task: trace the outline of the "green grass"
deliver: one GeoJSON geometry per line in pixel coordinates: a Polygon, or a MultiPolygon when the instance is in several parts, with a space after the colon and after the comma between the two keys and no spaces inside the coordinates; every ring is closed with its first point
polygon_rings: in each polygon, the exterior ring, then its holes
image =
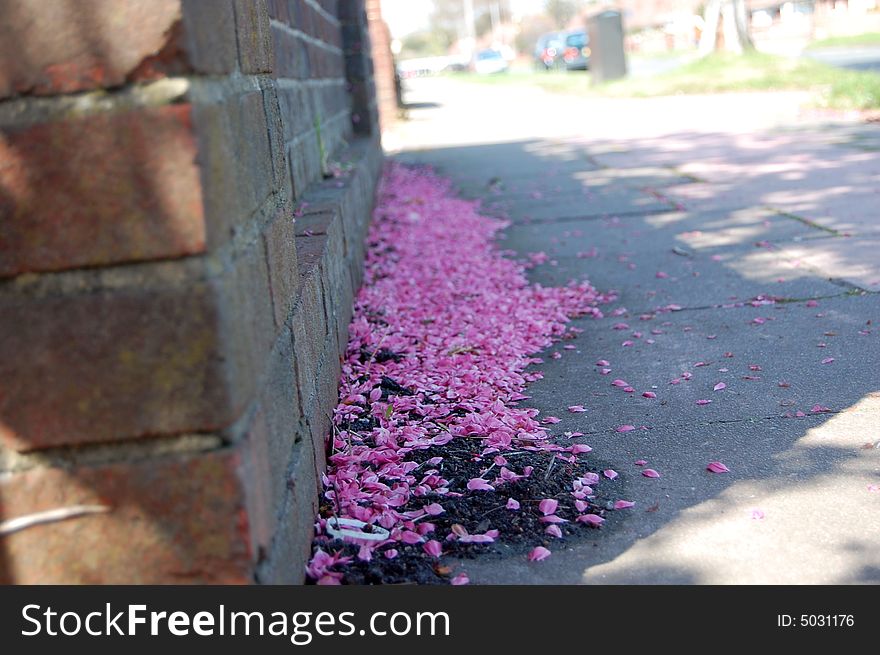
{"type": "Polygon", "coordinates": [[[832,37],[815,41],[808,45],[808,49],[812,50],[824,48],[852,46],[869,46],[873,45],[880,46],[880,32],[872,32],[855,35],[832,37]]]}
{"type": "Polygon", "coordinates": [[[553,92],[600,95],[608,97],[645,97],[669,95],[782,90],[807,90],[815,92],[817,105],[842,109],[880,109],[880,75],[875,73],[843,70],[806,58],[795,59],[760,53],[752,53],[740,56],[718,53],[688,63],[672,71],[649,78],[630,78],[594,87],[590,85],[588,76],[578,73],[513,71],[505,75],[489,76],[464,76],[463,79],[484,84],[531,84],[553,92]]]}

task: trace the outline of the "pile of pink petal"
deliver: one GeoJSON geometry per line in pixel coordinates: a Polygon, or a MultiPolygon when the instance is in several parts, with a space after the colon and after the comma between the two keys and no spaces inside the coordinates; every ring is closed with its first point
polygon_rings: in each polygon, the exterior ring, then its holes
{"type": "MultiPolygon", "coordinates": [[[[461,539],[461,534],[433,535],[429,517],[443,512],[443,498],[453,493],[437,467],[444,457],[434,457],[420,464],[410,458],[412,452],[446,444],[456,438],[480,438],[484,456],[516,449],[559,450],[574,456],[579,452],[552,442],[535,409],[517,407],[527,383],[541,374],[525,372],[534,355],[563,336],[570,316],[602,316],[596,304],[607,300],[586,282],[553,289],[527,283],[523,265],[501,255],[492,240],[507,223],[478,214],[477,203],[454,197],[448,182],[427,170],[390,165],[384,174],[369,236],[364,284],[357,297],[346,351],[327,473],[323,478],[325,502],[337,517],[352,519],[389,531],[388,540],[360,542],[359,559],[370,559],[377,548],[383,548],[383,557],[394,557],[393,543],[417,544],[432,540],[461,539]],[[413,393],[383,393],[382,381],[390,380],[413,393]],[[414,504],[420,509],[406,508],[413,498],[432,500],[414,504]],[[355,423],[372,426],[366,430],[352,428],[355,423]]],[[[309,576],[324,584],[338,582],[347,559],[317,549],[308,567],[309,576]]],[[[502,466],[483,479],[481,489],[490,490],[531,473],[502,466]]],[[[318,543],[327,532],[328,519],[319,517],[316,526],[318,543]]]]}

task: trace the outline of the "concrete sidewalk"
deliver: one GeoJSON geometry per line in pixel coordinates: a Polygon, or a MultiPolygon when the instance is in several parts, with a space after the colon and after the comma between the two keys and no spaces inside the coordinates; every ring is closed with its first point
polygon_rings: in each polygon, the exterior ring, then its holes
{"type": "Polygon", "coordinates": [[[544,379],[530,386],[531,405],[563,420],[554,428],[583,432],[598,466],[618,470],[620,478],[602,483],[617,498],[636,501],[635,508],[611,513],[606,524],[587,539],[553,544],[551,559],[529,564],[521,554],[462,563],[475,583],[880,583],[880,294],[880,128],[829,119],[819,125],[801,110],[797,95],[595,101],[440,80],[420,81],[409,98],[422,106],[392,137],[402,161],[431,164],[454,180],[463,195],[481,199],[487,212],[511,218],[501,245],[523,255],[544,252],[548,260],[530,271],[532,281],[550,285],[586,276],[599,290],[618,290],[619,300],[606,308],[606,319],[575,321],[584,332],[558,359],[544,358],[544,379]],[[634,461],[645,459],[662,477],[644,478],[634,461]],[[716,459],[727,464],[730,473],[710,474],[705,466],[716,459]],[[635,394],[611,385],[616,378],[629,382],[635,394]],[[571,415],[565,408],[580,403],[589,411],[571,415]],[[645,428],[619,434],[614,428],[626,424],[645,428]],[[596,361],[610,361],[606,376],[596,361]]]}

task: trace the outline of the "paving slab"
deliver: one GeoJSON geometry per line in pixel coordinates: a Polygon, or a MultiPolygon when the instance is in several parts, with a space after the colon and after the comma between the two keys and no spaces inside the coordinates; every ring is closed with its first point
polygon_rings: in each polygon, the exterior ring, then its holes
{"type": "MultiPolygon", "coordinates": [[[[424,125],[447,129],[469,111],[468,143],[405,153],[403,159],[436,165],[466,197],[481,199],[487,212],[512,219],[498,246],[532,262],[529,280],[550,286],[587,278],[600,290],[617,290],[619,299],[605,306],[606,318],[573,320],[579,336],[552,346],[538,366],[544,377],[529,386],[527,404],[560,419],[553,432],[581,431],[597,469],[614,468],[620,477],[601,483],[604,495],[636,502],[635,508],[608,513],[606,524],[581,539],[547,540],[553,556],[541,563],[528,563],[522,551],[503,547],[499,555],[457,563],[477,583],[612,584],[880,583],[880,341],[880,267],[877,206],[880,132],[876,126],[798,123],[788,99],[775,94],[771,110],[747,113],[757,100],[737,96],[654,99],[650,101],[567,101],[551,127],[533,128],[539,97],[523,93],[518,104],[506,104],[504,143],[493,143],[495,114],[489,93],[445,85],[449,103],[461,109],[424,125]],[[659,480],[642,477],[639,458],[661,473],[659,480]],[[729,466],[729,473],[711,474],[705,466],[716,459],[729,466]],[[632,394],[612,384],[615,379],[630,384],[632,394]],[[570,405],[584,405],[586,413],[568,413],[570,405]],[[770,115],[779,121],[767,130],[770,115]]],[[[442,135],[429,130],[411,142],[436,146],[442,135]]]]}

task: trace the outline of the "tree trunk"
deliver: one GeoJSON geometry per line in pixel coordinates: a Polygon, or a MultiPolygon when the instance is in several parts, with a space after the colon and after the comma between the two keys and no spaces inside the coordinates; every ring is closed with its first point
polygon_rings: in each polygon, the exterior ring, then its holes
{"type": "Polygon", "coordinates": [[[745,0],[708,0],[704,14],[704,25],[699,44],[699,53],[705,56],[719,49],[718,28],[722,27],[723,41],[725,50],[738,53],[755,49],[749,33],[748,19],[745,0]]]}

